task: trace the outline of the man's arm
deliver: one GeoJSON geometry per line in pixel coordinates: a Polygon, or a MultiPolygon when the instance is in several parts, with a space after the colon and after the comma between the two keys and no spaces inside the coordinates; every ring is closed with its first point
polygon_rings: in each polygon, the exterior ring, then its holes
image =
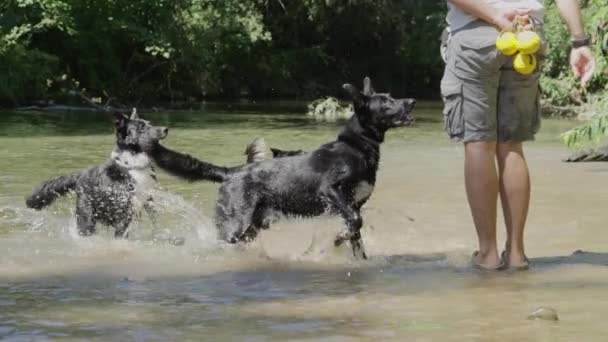
{"type": "Polygon", "coordinates": [[[557,5],[560,11],[562,17],[566,23],[573,38],[578,39],[585,38],[585,35],[580,8],[578,0],[557,0],[557,5]]]}
{"type": "MultiPolygon", "coordinates": [[[[570,63],[575,75],[580,78],[583,85],[586,85],[592,78],[595,67],[595,63],[593,55],[589,47],[587,46],[577,47],[572,49],[570,57],[570,63]]],[[[584,39],[585,35],[580,8],[578,0],[557,0],[557,4],[562,17],[566,23],[573,39],[577,40],[584,39]]]]}
{"type": "Polygon", "coordinates": [[[499,9],[493,6],[485,4],[478,0],[447,0],[451,3],[465,12],[498,27],[503,30],[508,29],[512,27],[514,18],[518,15],[522,15],[523,16],[529,14],[530,10],[526,9],[499,9]]]}

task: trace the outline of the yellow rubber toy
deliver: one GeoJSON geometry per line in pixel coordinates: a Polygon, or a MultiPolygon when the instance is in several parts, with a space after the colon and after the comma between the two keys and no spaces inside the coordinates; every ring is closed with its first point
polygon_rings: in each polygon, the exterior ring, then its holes
{"type": "Polygon", "coordinates": [[[516,35],[517,47],[516,49],[520,52],[524,54],[535,54],[539,50],[541,42],[540,36],[536,32],[529,30],[524,31],[520,32],[516,35]]]}
{"type": "Polygon", "coordinates": [[[512,32],[507,31],[501,33],[496,40],[496,46],[499,51],[503,54],[509,56],[514,55],[518,50],[518,41],[515,34],[512,32]]]}
{"type": "Polygon", "coordinates": [[[519,73],[524,75],[528,75],[534,72],[537,66],[537,60],[535,56],[530,54],[526,54],[519,52],[514,58],[513,65],[515,70],[519,73]]]}

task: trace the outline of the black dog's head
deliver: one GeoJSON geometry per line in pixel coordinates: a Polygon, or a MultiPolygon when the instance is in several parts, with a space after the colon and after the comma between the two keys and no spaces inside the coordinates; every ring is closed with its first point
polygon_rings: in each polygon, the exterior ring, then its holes
{"type": "Polygon", "coordinates": [[[144,152],[150,151],[158,142],[166,137],[168,133],[168,128],[152,126],[148,121],[139,118],[134,108],[134,110],[130,117],[122,113],[115,113],[114,115],[116,131],[117,145],[123,148],[133,150],[137,152],[145,151],[144,152]]]}
{"type": "Polygon", "coordinates": [[[412,114],[416,101],[413,99],[394,99],[389,93],[376,93],[372,87],[370,77],[365,77],[363,84],[364,84],[363,91],[358,90],[356,87],[350,84],[346,84],[342,87],[349,93],[352,98],[354,106],[354,111],[360,124],[364,129],[368,129],[382,134],[391,128],[411,125],[415,121],[412,114]]]}

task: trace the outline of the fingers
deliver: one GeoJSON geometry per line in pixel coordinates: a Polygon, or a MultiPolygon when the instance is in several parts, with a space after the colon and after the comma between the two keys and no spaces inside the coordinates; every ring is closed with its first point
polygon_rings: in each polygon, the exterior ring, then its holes
{"type": "Polygon", "coordinates": [[[582,74],[581,81],[581,82],[584,86],[588,84],[591,80],[592,79],[595,67],[595,63],[593,59],[592,59],[585,65],[584,70],[582,74]]]}
{"type": "Polygon", "coordinates": [[[592,79],[595,67],[595,62],[592,54],[589,48],[585,47],[581,48],[572,50],[570,63],[573,71],[576,77],[581,79],[581,83],[585,86],[592,79]]]}
{"type": "Polygon", "coordinates": [[[579,57],[575,51],[572,51],[570,59],[570,62],[571,68],[574,74],[578,79],[579,77],[580,79],[581,75],[578,65],[579,61],[579,57]]]}
{"type": "Polygon", "coordinates": [[[513,25],[513,22],[504,18],[500,18],[502,19],[496,21],[495,25],[499,27],[501,30],[506,31],[512,29],[513,25]]]}

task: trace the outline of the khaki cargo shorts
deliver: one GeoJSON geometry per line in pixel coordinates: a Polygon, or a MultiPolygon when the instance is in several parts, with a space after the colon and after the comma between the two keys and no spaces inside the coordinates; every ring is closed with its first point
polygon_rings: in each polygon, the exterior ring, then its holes
{"type": "Polygon", "coordinates": [[[517,73],[512,66],[513,57],[503,55],[495,48],[495,41],[499,33],[496,28],[480,20],[468,25],[454,33],[449,40],[446,52],[446,66],[441,85],[441,92],[444,103],[444,124],[447,132],[452,140],[467,142],[483,141],[514,142],[533,140],[540,127],[540,97],[539,82],[542,51],[536,55],[540,65],[534,73],[526,76],[517,73]]]}

